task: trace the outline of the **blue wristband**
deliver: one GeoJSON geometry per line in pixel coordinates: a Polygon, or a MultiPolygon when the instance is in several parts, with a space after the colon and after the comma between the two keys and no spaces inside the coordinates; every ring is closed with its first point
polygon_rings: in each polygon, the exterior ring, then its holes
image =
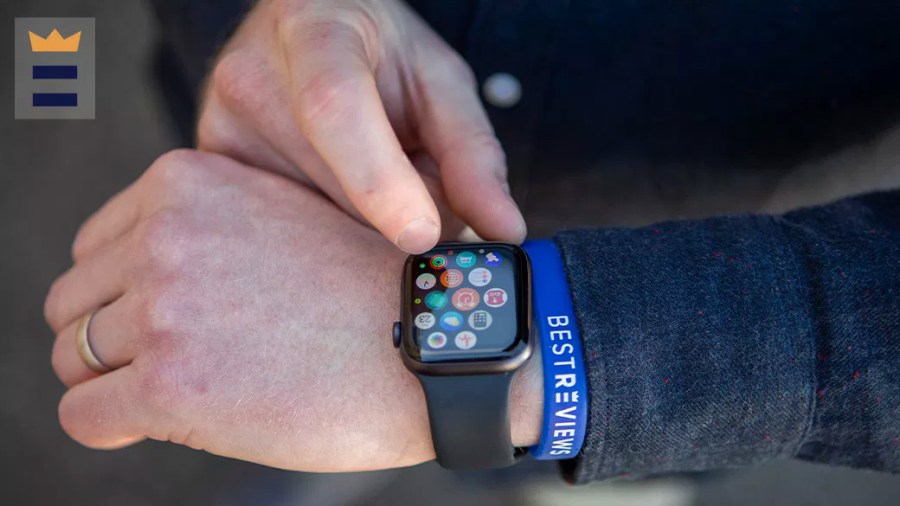
{"type": "Polygon", "coordinates": [[[581,341],[562,258],[553,240],[525,241],[523,247],[529,256],[532,267],[533,312],[541,348],[544,382],[544,412],[541,438],[538,444],[530,449],[531,456],[540,460],[571,459],[579,453],[585,436],[588,412],[587,384],[581,341]]]}

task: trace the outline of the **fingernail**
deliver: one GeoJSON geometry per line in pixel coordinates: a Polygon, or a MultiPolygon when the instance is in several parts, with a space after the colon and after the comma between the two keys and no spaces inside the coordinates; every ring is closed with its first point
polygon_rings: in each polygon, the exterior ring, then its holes
{"type": "Polygon", "coordinates": [[[527,236],[527,225],[525,221],[523,216],[519,212],[517,222],[515,226],[515,237],[520,241],[524,240],[527,236]]]}
{"type": "Polygon", "coordinates": [[[508,195],[509,201],[515,213],[515,221],[512,232],[515,238],[520,241],[525,239],[527,235],[527,225],[521,210],[511,195],[508,195]]]}
{"type": "Polygon", "coordinates": [[[437,242],[439,235],[439,229],[433,221],[423,217],[411,221],[397,237],[395,242],[399,248],[407,252],[415,254],[422,253],[428,250],[437,242]]]}

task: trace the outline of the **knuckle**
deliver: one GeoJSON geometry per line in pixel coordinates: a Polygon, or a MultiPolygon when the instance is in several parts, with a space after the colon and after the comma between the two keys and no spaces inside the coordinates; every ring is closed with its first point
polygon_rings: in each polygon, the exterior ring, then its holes
{"type": "Polygon", "coordinates": [[[280,40],[288,47],[301,47],[307,50],[316,50],[345,45],[349,41],[361,41],[366,48],[377,47],[374,43],[379,32],[376,20],[366,9],[359,6],[347,7],[335,2],[310,2],[284,12],[280,18],[284,20],[279,25],[280,40]]]}
{"type": "Polygon", "coordinates": [[[147,268],[156,273],[167,274],[180,270],[183,265],[187,255],[190,236],[190,227],[186,215],[173,209],[167,208],[156,212],[143,222],[141,232],[137,235],[138,245],[137,245],[147,262],[147,268]]]}
{"type": "Polygon", "coordinates": [[[181,387],[179,371],[171,362],[156,355],[152,360],[146,362],[139,372],[140,376],[136,390],[137,397],[143,405],[155,411],[164,411],[170,413],[176,412],[185,404],[184,391],[181,387]]]}
{"type": "Polygon", "coordinates": [[[259,103],[260,98],[266,96],[263,92],[272,80],[266,79],[263,59],[254,57],[241,50],[236,50],[226,54],[219,59],[213,70],[211,79],[213,91],[226,108],[237,111],[253,110],[254,104],[259,103]]]}
{"type": "Polygon", "coordinates": [[[157,163],[164,167],[172,167],[178,169],[188,168],[194,166],[201,165],[203,160],[203,156],[195,150],[184,148],[172,150],[162,155],[157,159],[157,163]]]}
{"type": "Polygon", "coordinates": [[[321,50],[330,47],[346,33],[346,27],[334,20],[315,12],[305,12],[309,9],[289,13],[278,26],[278,37],[287,55],[298,49],[309,51],[321,50]]]}
{"type": "Polygon", "coordinates": [[[147,170],[146,177],[166,188],[176,189],[191,181],[191,176],[207,166],[207,158],[202,153],[189,149],[176,149],[161,156],[147,170]]]}
{"type": "Polygon", "coordinates": [[[352,112],[353,106],[356,99],[356,78],[344,71],[335,69],[321,72],[312,78],[298,90],[297,101],[298,114],[302,125],[311,125],[321,121],[329,122],[334,119],[342,117],[352,112]]]}
{"type": "Polygon", "coordinates": [[[145,302],[140,310],[141,344],[142,356],[132,363],[138,375],[137,394],[142,404],[152,411],[171,413],[182,413],[192,406],[196,408],[196,400],[205,393],[205,389],[199,386],[208,381],[208,371],[199,357],[208,352],[204,345],[193,339],[189,326],[192,310],[187,297],[171,287],[156,291],[145,302]]]}
{"type": "Polygon", "coordinates": [[[146,289],[139,305],[138,323],[141,329],[145,347],[155,355],[163,357],[171,357],[177,354],[177,335],[181,320],[179,297],[171,283],[157,283],[155,287],[146,289]]]}
{"type": "Polygon", "coordinates": [[[176,326],[175,317],[172,313],[168,287],[158,287],[152,290],[147,290],[138,315],[139,322],[143,337],[148,347],[153,350],[154,354],[163,354],[168,352],[163,345],[176,326]]]}

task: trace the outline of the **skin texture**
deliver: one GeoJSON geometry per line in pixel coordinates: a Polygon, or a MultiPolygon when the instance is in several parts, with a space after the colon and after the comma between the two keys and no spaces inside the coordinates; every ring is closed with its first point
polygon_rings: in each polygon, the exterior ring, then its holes
{"type": "MultiPolygon", "coordinates": [[[[371,229],[354,220],[322,196],[293,181],[213,154],[184,150],[164,155],[133,185],[113,198],[81,227],[73,246],[74,266],[54,283],[46,300],[45,316],[57,335],[52,357],[53,369],[69,389],[58,406],[61,425],[72,438],[91,448],[113,449],[148,438],[166,440],[214,453],[288,469],[311,471],[371,470],[415,464],[433,458],[424,397],[416,378],[404,368],[390,337],[391,324],[399,312],[399,276],[405,255],[371,229]],[[116,370],[99,376],[86,367],[76,351],[75,334],[79,318],[100,307],[89,330],[95,355],[116,370]]],[[[514,380],[511,404],[513,439],[519,445],[535,444],[540,434],[541,392],[539,361],[534,359],[514,380]]]]}
{"type": "Polygon", "coordinates": [[[441,221],[457,215],[483,238],[520,243],[526,235],[525,223],[508,192],[504,153],[480,103],[475,80],[468,64],[402,2],[395,0],[263,0],[256,5],[222,53],[210,76],[198,129],[199,149],[220,153],[253,166],[265,168],[319,188],[349,214],[373,226],[405,252],[420,253],[433,247],[441,234],[441,221]],[[449,206],[451,213],[439,211],[449,206]]]}

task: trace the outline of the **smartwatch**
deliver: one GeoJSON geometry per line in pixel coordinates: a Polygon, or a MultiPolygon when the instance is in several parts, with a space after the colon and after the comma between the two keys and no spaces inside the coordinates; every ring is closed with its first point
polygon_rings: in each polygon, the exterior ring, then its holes
{"type": "Polygon", "coordinates": [[[406,367],[418,377],[424,390],[435,453],[439,464],[448,469],[471,469],[501,467],[514,464],[527,450],[513,447],[510,436],[509,397],[512,378],[532,355],[533,343],[531,332],[531,271],[528,257],[520,247],[503,243],[442,243],[427,253],[410,256],[404,264],[401,295],[401,320],[394,324],[394,342],[406,367]]]}

